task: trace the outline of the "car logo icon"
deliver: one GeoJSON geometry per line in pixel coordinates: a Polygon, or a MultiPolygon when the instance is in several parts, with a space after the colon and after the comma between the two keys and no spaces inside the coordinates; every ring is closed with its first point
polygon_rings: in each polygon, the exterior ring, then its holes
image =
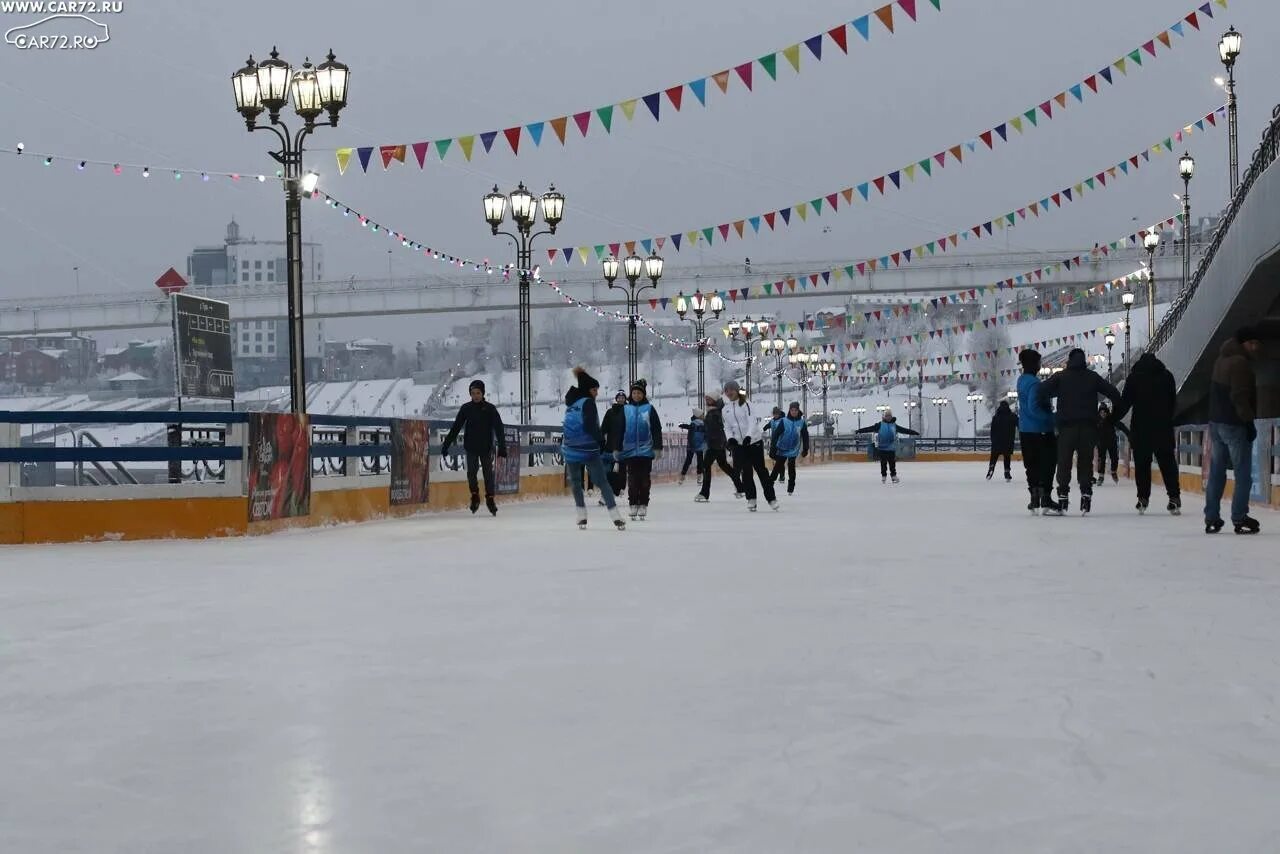
{"type": "Polygon", "coordinates": [[[4,42],[20,48],[39,47],[70,47],[92,49],[101,44],[109,41],[109,27],[82,14],[60,13],[49,15],[35,22],[11,28],[4,33],[4,42]],[[71,36],[57,30],[56,25],[49,25],[54,21],[75,22],[77,18],[91,25],[91,34],[71,36]]]}

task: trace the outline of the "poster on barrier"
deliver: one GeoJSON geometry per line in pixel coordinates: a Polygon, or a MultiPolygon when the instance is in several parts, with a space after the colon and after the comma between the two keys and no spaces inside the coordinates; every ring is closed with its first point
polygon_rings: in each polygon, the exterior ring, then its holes
{"type": "Polygon", "coordinates": [[[402,419],[391,419],[390,434],[392,447],[390,465],[390,488],[389,503],[393,506],[420,505],[429,503],[429,426],[427,421],[402,419]]]}
{"type": "Polygon", "coordinates": [[[309,514],[311,485],[310,442],[310,429],[308,416],[285,413],[267,413],[255,412],[248,415],[248,509],[250,522],[305,516],[309,514]]]}
{"type": "Polygon", "coordinates": [[[498,495],[513,495],[519,493],[521,462],[522,457],[519,431],[516,427],[505,426],[504,431],[507,454],[506,458],[498,457],[495,461],[494,469],[497,491],[498,495]]]}

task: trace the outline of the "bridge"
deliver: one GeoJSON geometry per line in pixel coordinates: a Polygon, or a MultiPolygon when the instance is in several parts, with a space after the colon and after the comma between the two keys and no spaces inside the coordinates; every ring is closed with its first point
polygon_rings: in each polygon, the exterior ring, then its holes
{"type": "MultiPolygon", "coordinates": [[[[730,310],[759,311],[757,303],[784,304],[789,300],[825,297],[840,303],[849,298],[900,295],[920,296],[984,286],[1070,258],[1089,257],[1090,249],[1071,248],[1058,250],[993,252],[928,256],[891,270],[881,270],[832,286],[765,296],[761,284],[844,266],[849,261],[815,260],[747,265],[715,265],[684,267],[669,262],[660,293],[671,298],[681,291],[754,289],[749,301],[730,310]]],[[[306,285],[305,316],[311,320],[371,316],[516,311],[516,288],[502,282],[502,274],[458,271],[452,276],[318,282],[306,285]]],[[[0,335],[34,334],[45,331],[97,331],[172,326],[168,299],[151,286],[135,292],[52,297],[20,297],[0,300],[0,335]]],[[[202,294],[231,303],[231,317],[241,321],[285,319],[286,299],[283,286],[271,293],[237,284],[200,289],[202,294]]],[[[1046,277],[1041,287],[1093,285],[1132,273],[1146,257],[1142,250],[1127,248],[1046,277]]],[[[605,286],[594,266],[569,265],[544,268],[543,274],[576,297],[613,310],[626,304],[605,286]]],[[[1171,251],[1156,258],[1157,281],[1172,284],[1180,271],[1178,255],[1171,251]]],[[[548,287],[533,286],[534,310],[568,308],[568,304],[548,287]]]]}

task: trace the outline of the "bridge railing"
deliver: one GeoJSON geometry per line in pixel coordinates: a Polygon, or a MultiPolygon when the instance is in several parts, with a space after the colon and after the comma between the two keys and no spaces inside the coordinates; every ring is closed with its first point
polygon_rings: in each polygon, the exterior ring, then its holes
{"type": "MultiPolygon", "coordinates": [[[[921,454],[940,453],[989,453],[991,449],[991,440],[989,436],[980,436],[969,438],[952,437],[948,438],[912,437],[904,437],[898,438],[898,453],[900,458],[909,459],[921,454]]],[[[871,455],[875,442],[875,434],[853,436],[839,436],[833,440],[835,453],[871,455]]]]}
{"type": "Polygon", "coordinates": [[[1151,338],[1149,349],[1155,353],[1168,342],[1214,260],[1244,201],[1263,172],[1274,163],[1280,153],[1280,104],[1273,109],[1271,121],[1263,133],[1259,144],[1234,196],[1231,200],[1210,242],[1201,257],[1192,279],[1185,291],[1177,296],[1159,323],[1151,338]]]}

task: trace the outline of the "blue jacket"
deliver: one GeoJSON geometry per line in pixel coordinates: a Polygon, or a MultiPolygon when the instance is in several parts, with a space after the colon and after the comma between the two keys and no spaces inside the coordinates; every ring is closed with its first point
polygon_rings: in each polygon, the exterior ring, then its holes
{"type": "Polygon", "coordinates": [[[601,453],[601,443],[597,411],[593,400],[588,396],[582,396],[568,404],[563,421],[563,432],[562,453],[565,461],[569,463],[586,463],[598,458],[601,453]]]}
{"type": "Polygon", "coordinates": [[[896,451],[896,444],[899,434],[912,435],[920,435],[917,431],[898,425],[895,418],[888,421],[883,420],[854,432],[865,434],[874,433],[876,437],[876,448],[880,451],[896,451]]]}
{"type": "Polygon", "coordinates": [[[696,453],[700,453],[705,451],[707,447],[706,432],[705,422],[701,419],[697,418],[692,418],[688,424],[681,424],[680,427],[688,432],[688,448],[696,453]]]}
{"type": "Polygon", "coordinates": [[[1039,394],[1041,382],[1037,375],[1024,373],[1018,378],[1017,389],[1019,403],[1018,426],[1021,433],[1054,433],[1054,420],[1052,412],[1042,402],[1039,394]]]}
{"type": "Polygon", "coordinates": [[[624,412],[625,424],[622,438],[621,455],[622,459],[642,458],[653,458],[656,450],[662,449],[661,423],[655,410],[648,400],[638,404],[630,402],[625,405],[624,412]]]}
{"type": "Polygon", "coordinates": [[[772,434],[772,454],[778,458],[789,459],[794,459],[801,455],[802,451],[807,453],[809,442],[807,427],[803,417],[793,418],[785,417],[772,422],[774,426],[772,434]]]}

